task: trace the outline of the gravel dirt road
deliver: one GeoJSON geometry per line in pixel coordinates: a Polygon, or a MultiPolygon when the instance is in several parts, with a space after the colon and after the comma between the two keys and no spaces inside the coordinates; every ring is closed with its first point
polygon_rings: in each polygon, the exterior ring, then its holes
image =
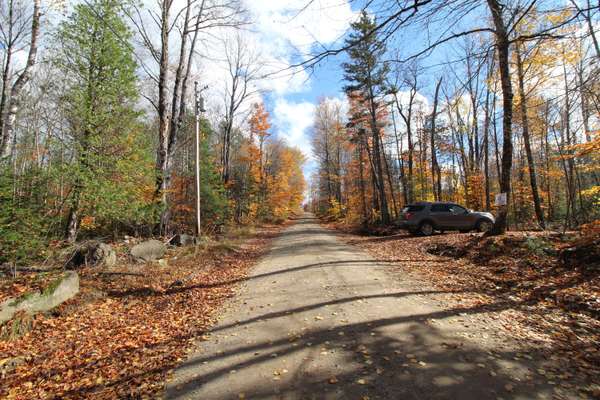
{"type": "Polygon", "coordinates": [[[333,233],[320,226],[317,220],[307,214],[285,230],[275,242],[271,252],[254,269],[213,329],[175,373],[167,386],[166,398],[171,399],[521,399],[552,398],[556,397],[555,384],[536,372],[542,369],[545,361],[520,353],[502,331],[494,326],[493,320],[460,312],[444,301],[445,293],[432,290],[413,278],[391,271],[390,265],[376,261],[355,247],[345,244],[333,233]]]}

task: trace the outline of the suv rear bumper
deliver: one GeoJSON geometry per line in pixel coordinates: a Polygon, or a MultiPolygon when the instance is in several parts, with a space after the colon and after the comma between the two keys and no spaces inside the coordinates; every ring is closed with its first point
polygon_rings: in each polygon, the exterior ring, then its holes
{"type": "Polygon", "coordinates": [[[407,230],[415,230],[418,228],[418,224],[415,222],[409,221],[403,220],[405,221],[400,221],[397,223],[397,227],[400,229],[407,230]]]}

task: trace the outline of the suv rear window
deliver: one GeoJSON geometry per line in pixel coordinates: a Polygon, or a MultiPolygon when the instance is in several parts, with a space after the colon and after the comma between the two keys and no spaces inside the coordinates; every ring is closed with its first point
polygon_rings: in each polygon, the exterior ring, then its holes
{"type": "Polygon", "coordinates": [[[410,205],[408,206],[407,206],[401,211],[405,213],[408,212],[419,212],[424,210],[425,206],[423,205],[410,205]]]}
{"type": "Polygon", "coordinates": [[[431,212],[450,212],[450,205],[448,204],[435,204],[431,206],[431,212]]]}

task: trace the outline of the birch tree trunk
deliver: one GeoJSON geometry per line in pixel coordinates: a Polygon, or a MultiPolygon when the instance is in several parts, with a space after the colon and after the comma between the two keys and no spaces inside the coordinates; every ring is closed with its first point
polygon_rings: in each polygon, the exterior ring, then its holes
{"type": "MultiPolygon", "coordinates": [[[[23,70],[11,88],[6,111],[3,110],[3,119],[0,123],[1,124],[0,133],[0,158],[6,157],[9,143],[14,134],[17,114],[20,106],[20,95],[24,86],[31,79],[31,71],[36,61],[39,34],[40,20],[40,4],[41,0],[34,0],[34,4],[33,11],[31,29],[31,38],[27,60],[23,70]]],[[[4,84],[7,85],[8,81],[4,81],[4,84]]]]}

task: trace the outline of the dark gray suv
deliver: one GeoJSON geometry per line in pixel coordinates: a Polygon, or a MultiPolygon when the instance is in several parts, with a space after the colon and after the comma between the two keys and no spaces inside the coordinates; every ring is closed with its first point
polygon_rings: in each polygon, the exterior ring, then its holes
{"type": "Polygon", "coordinates": [[[402,211],[400,218],[400,227],[414,233],[419,233],[427,236],[432,234],[436,230],[442,231],[451,230],[458,230],[461,232],[468,232],[472,230],[476,230],[480,232],[485,232],[491,229],[495,220],[493,215],[488,212],[481,212],[470,210],[457,204],[442,202],[420,202],[406,206],[402,211]]]}

